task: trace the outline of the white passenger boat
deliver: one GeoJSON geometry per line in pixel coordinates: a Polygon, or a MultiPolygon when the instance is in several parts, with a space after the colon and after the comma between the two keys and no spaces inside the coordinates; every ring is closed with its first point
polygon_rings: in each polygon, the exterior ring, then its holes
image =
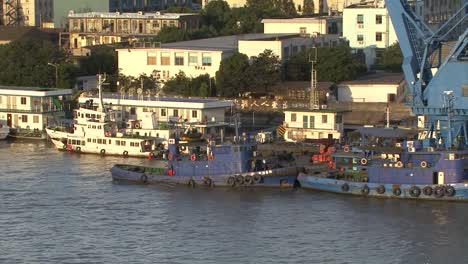
{"type": "Polygon", "coordinates": [[[90,153],[104,155],[114,155],[143,157],[154,156],[158,149],[163,149],[163,139],[158,137],[157,130],[143,129],[137,125],[138,129],[128,128],[119,128],[117,124],[122,123],[122,118],[120,114],[106,108],[102,102],[101,87],[103,80],[100,79],[98,89],[99,89],[100,101],[97,107],[90,102],[81,105],[79,109],[74,110],[74,121],[72,126],[67,129],[46,129],[47,134],[57,149],[82,153],[90,153]]]}
{"type": "Polygon", "coordinates": [[[2,140],[6,138],[9,134],[10,130],[10,127],[5,125],[0,124],[0,140],[2,140]]]}

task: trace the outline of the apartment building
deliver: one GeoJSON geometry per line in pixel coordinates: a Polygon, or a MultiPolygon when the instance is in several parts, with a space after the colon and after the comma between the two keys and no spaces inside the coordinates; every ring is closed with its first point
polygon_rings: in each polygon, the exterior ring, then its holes
{"type": "Polygon", "coordinates": [[[53,18],[53,0],[0,0],[0,25],[31,26],[42,27],[42,23],[51,22],[53,18]]]}
{"type": "Polygon", "coordinates": [[[334,35],[341,36],[343,32],[342,27],[342,17],[320,16],[318,17],[290,18],[286,19],[264,19],[261,21],[264,26],[264,33],[268,34],[277,33],[298,33],[302,35],[316,36],[319,35],[334,35]]]}

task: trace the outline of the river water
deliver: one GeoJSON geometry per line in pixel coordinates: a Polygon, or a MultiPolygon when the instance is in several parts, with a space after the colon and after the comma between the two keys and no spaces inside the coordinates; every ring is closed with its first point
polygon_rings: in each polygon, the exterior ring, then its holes
{"type": "Polygon", "coordinates": [[[57,151],[47,142],[1,141],[0,147],[0,263],[261,263],[467,263],[468,230],[465,222],[468,217],[468,204],[372,199],[298,190],[249,190],[215,189],[120,184],[112,181],[109,170],[114,163],[131,163],[148,164],[148,160],[90,155],[79,155],[57,151]]]}

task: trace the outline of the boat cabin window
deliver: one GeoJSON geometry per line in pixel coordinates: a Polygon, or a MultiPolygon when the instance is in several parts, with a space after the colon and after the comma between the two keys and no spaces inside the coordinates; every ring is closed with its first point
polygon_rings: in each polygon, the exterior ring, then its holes
{"type": "Polygon", "coordinates": [[[98,126],[98,129],[102,129],[102,126],[98,126]]]}
{"type": "Polygon", "coordinates": [[[139,142],[130,142],[130,146],[135,147],[139,147],[139,142]]]}
{"type": "Polygon", "coordinates": [[[94,119],[96,119],[96,115],[95,114],[91,114],[91,118],[94,119]]]}
{"type": "Polygon", "coordinates": [[[81,114],[81,118],[84,118],[84,114],[81,114]]]}
{"type": "Polygon", "coordinates": [[[109,138],[108,143],[109,144],[111,144],[111,140],[109,138]]]}
{"type": "Polygon", "coordinates": [[[96,126],[94,125],[91,127],[94,129],[96,129],[96,126]]]}
{"type": "Polygon", "coordinates": [[[97,119],[100,119],[101,117],[101,115],[97,115],[97,119]]]}
{"type": "Polygon", "coordinates": [[[93,143],[96,143],[96,139],[93,139],[93,143]]]}
{"type": "Polygon", "coordinates": [[[88,113],[86,113],[86,118],[90,118],[90,114],[88,113]]]}
{"type": "Polygon", "coordinates": [[[91,139],[89,137],[87,140],[88,143],[91,143],[91,139]]]}

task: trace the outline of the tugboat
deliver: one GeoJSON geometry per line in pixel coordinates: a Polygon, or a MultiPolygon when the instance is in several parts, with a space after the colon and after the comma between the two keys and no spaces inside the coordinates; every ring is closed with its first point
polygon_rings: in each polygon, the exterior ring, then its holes
{"type": "Polygon", "coordinates": [[[237,135],[232,143],[217,144],[211,140],[204,149],[199,145],[189,145],[188,155],[184,155],[180,149],[186,149],[186,145],[180,145],[177,138],[170,138],[168,147],[167,160],[165,166],[153,167],[119,164],[112,166],[111,171],[113,180],[141,183],[168,183],[186,185],[192,187],[199,186],[216,187],[286,187],[291,188],[298,185],[297,178],[298,173],[302,168],[295,165],[283,166],[276,161],[267,159],[257,152],[257,145],[248,138],[240,139],[237,135]]]}

